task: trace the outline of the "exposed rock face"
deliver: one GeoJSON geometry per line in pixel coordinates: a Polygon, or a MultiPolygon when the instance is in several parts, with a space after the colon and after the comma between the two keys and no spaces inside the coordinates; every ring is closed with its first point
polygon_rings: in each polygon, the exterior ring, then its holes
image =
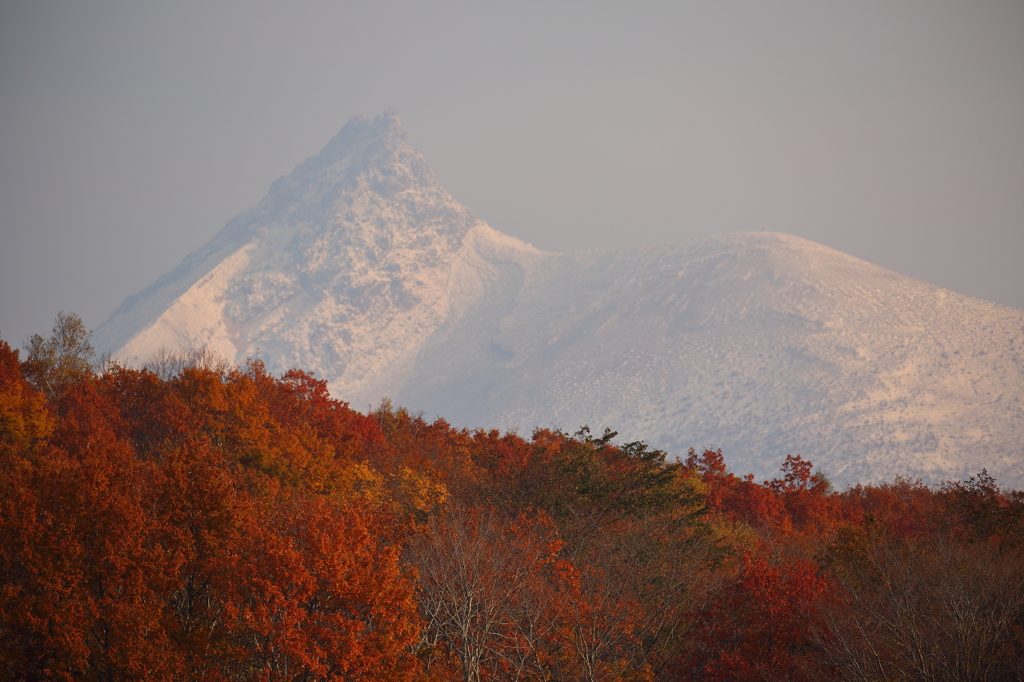
{"type": "Polygon", "coordinates": [[[642,439],[681,456],[689,446],[722,446],[733,469],[768,477],[788,453],[805,455],[841,483],[906,475],[932,482],[965,477],[985,467],[1005,485],[1024,485],[1024,312],[973,299],[911,279],[808,241],[778,233],[734,234],[695,242],[626,252],[545,253],[490,228],[447,195],[421,156],[406,145],[397,117],[391,111],[373,121],[353,119],[323,151],[277,181],[261,204],[231,221],[213,240],[143,292],[127,300],[97,332],[96,343],[131,364],[141,364],[159,349],[207,346],[236,362],[257,354],[273,372],[300,366],[328,379],[334,395],[361,408],[388,395],[397,403],[462,426],[531,429],[537,426],[614,428],[626,439],[642,439]]]}

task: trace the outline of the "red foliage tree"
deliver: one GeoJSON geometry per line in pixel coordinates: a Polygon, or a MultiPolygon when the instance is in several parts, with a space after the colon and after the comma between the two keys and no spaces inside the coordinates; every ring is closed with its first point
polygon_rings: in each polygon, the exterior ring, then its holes
{"type": "Polygon", "coordinates": [[[86,372],[63,384],[49,404],[20,377],[17,353],[2,343],[0,351],[0,677],[5,679],[218,680],[413,679],[418,665],[410,652],[420,629],[411,574],[400,565],[400,542],[405,522],[395,515],[395,507],[331,486],[375,432],[372,420],[354,418],[343,405],[328,400],[323,386],[295,373],[283,382],[267,376],[258,365],[226,372],[190,367],[165,380],[148,371],[114,368],[99,379],[86,372]]]}
{"type": "Polygon", "coordinates": [[[701,618],[699,644],[680,656],[675,672],[699,680],[823,680],[834,678],[834,670],[822,663],[823,656],[819,642],[823,610],[836,599],[835,587],[826,579],[818,575],[814,563],[799,558],[771,561],[762,555],[746,554],[740,558],[735,579],[701,618]]]}

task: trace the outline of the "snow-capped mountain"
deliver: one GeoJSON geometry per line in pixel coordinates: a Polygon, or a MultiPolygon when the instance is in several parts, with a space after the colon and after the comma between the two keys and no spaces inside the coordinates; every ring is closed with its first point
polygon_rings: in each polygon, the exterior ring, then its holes
{"type": "Polygon", "coordinates": [[[930,286],[805,240],[779,233],[744,233],[629,252],[546,253],[489,228],[447,194],[421,156],[406,144],[397,116],[389,112],[374,120],[354,119],[319,153],[276,182],[262,203],[232,220],[212,241],[141,293],[128,299],[96,333],[96,346],[131,364],[141,365],[160,349],[207,347],[236,362],[257,354],[273,372],[300,366],[328,379],[332,394],[362,409],[384,398],[461,426],[531,430],[536,426],[614,428],[623,439],[641,439],[681,456],[689,446],[721,446],[733,470],[769,477],[787,454],[802,454],[842,483],[912,475],[930,482],[967,477],[985,467],[1004,485],[1024,487],[1024,312],[930,286]]]}
{"type": "Polygon", "coordinates": [[[118,350],[116,356],[134,364],[142,364],[160,347],[172,349],[206,346],[227,358],[241,360],[258,354],[274,371],[300,366],[329,379],[335,393],[359,405],[396,393],[412,373],[420,347],[463,306],[483,293],[484,281],[493,275],[488,259],[542,257],[534,248],[491,230],[447,194],[421,156],[406,145],[397,116],[389,112],[373,121],[351,120],[323,151],[274,183],[263,202],[232,220],[211,242],[137,296],[130,297],[97,332],[97,342],[118,350]]]}

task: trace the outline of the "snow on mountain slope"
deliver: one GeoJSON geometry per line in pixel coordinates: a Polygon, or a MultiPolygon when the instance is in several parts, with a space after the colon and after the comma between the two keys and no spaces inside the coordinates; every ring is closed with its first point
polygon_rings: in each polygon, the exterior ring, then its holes
{"type": "Polygon", "coordinates": [[[493,275],[483,253],[508,253],[525,261],[540,254],[534,248],[498,233],[476,219],[445,192],[423,159],[406,144],[397,117],[390,111],[372,122],[356,118],[321,152],[275,183],[265,199],[254,209],[231,221],[209,245],[186,259],[178,269],[120,307],[96,333],[97,347],[117,349],[115,355],[131,364],[142,364],[160,348],[174,349],[204,346],[236,361],[258,354],[272,370],[300,367],[316,370],[358,405],[396,394],[412,367],[418,347],[493,275]]]}
{"type": "Polygon", "coordinates": [[[633,252],[561,254],[533,265],[513,306],[495,324],[488,318],[490,361],[482,372],[458,362],[467,352],[449,347],[451,340],[485,335],[471,323],[428,342],[415,372],[397,397],[400,404],[427,405],[456,423],[530,429],[537,425],[614,427],[626,438],[642,438],[679,455],[690,446],[721,446],[734,469],[770,476],[789,452],[807,456],[839,481],[848,482],[909,475],[935,481],[974,474],[984,466],[1006,483],[1022,484],[1024,419],[1024,313],[942,290],[801,239],[777,233],[746,233],[633,252]]]}
{"type": "Polygon", "coordinates": [[[680,456],[691,446],[722,446],[733,469],[769,477],[788,453],[805,455],[842,483],[906,475],[932,482],[967,476],[985,467],[1005,484],[1024,487],[1024,312],[945,291],[804,240],[778,233],[733,234],[690,243],[625,252],[544,253],[488,227],[446,194],[423,159],[405,143],[398,119],[391,111],[373,121],[355,118],[318,154],[275,183],[260,205],[234,219],[207,245],[142,293],[127,300],[96,333],[96,346],[139,365],[161,348],[209,347],[237,362],[258,354],[272,372],[300,366],[328,379],[333,394],[361,408],[388,395],[398,404],[466,426],[531,429],[537,426],[615,428],[623,439],[645,439],[680,456]]]}

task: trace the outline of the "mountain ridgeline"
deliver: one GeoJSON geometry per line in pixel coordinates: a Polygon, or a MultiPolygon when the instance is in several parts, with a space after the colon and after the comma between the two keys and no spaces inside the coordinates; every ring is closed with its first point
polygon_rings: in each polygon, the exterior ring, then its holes
{"type": "Polygon", "coordinates": [[[779,233],[742,233],[625,252],[546,253],[489,227],[446,193],[423,158],[406,143],[398,117],[390,111],[375,119],[355,118],[318,154],[275,183],[260,204],[230,221],[211,241],[141,293],[129,298],[96,333],[96,347],[131,365],[142,365],[158,351],[207,348],[237,363],[257,355],[275,374],[297,366],[327,380],[333,396],[362,408],[386,398],[458,426],[510,429],[612,427],[628,440],[641,439],[674,455],[709,445],[722,448],[738,469],[767,477],[788,453],[810,459],[838,483],[877,481],[901,475],[932,482],[964,478],[985,468],[1006,486],[1024,487],[1024,311],[974,299],[906,277],[803,239],[779,233]]]}

